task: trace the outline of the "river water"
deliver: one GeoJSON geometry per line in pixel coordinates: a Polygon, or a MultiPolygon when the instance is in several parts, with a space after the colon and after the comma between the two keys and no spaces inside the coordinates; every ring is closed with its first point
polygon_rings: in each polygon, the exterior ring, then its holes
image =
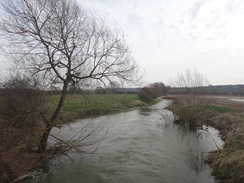
{"type": "MultiPolygon", "coordinates": [[[[139,183],[202,183],[213,183],[215,182],[211,174],[211,169],[203,162],[210,151],[215,150],[222,147],[223,143],[218,136],[218,131],[210,127],[200,130],[196,133],[187,130],[173,123],[173,117],[172,113],[164,108],[169,105],[170,101],[164,100],[157,104],[149,107],[142,107],[118,114],[105,116],[92,119],[78,120],[68,125],[64,125],[61,129],[55,128],[51,133],[63,138],[67,140],[71,138],[78,144],[84,145],[81,149],[89,153],[81,154],[72,151],[67,152],[66,155],[61,155],[49,161],[46,167],[46,176],[42,182],[49,183],[139,183]]],[[[55,143],[54,139],[50,138],[49,143],[55,143]]]]}

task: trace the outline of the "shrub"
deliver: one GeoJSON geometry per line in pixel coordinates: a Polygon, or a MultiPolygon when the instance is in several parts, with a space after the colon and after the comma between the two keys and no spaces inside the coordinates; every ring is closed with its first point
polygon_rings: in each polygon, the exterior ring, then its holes
{"type": "Polygon", "coordinates": [[[8,81],[7,80],[4,84],[3,101],[3,108],[1,111],[2,115],[6,117],[8,120],[12,122],[15,127],[23,127],[27,125],[29,125],[39,116],[43,113],[45,109],[44,104],[45,106],[45,99],[44,92],[40,89],[40,85],[37,79],[30,78],[25,76],[17,76],[19,75],[11,77],[8,81]]]}
{"type": "Polygon", "coordinates": [[[151,88],[144,87],[146,88],[142,88],[138,95],[140,100],[143,102],[147,103],[148,104],[153,102],[154,98],[154,96],[150,89],[151,88]]]}
{"type": "Polygon", "coordinates": [[[172,106],[169,107],[170,110],[174,113],[176,117],[175,121],[177,124],[181,124],[187,126],[191,129],[195,129],[200,126],[201,126],[201,122],[198,119],[204,115],[207,115],[204,113],[206,110],[206,108],[202,107],[204,99],[202,96],[191,94],[193,95],[183,95],[175,99],[172,106]]]}
{"type": "Polygon", "coordinates": [[[12,146],[21,146],[25,148],[23,150],[31,151],[30,150],[37,146],[40,136],[41,128],[43,128],[42,119],[43,115],[46,113],[45,108],[46,110],[45,104],[46,104],[44,91],[40,87],[38,80],[30,77],[16,75],[12,77],[4,83],[4,90],[1,103],[0,115],[3,122],[0,121],[1,125],[3,125],[6,133],[2,134],[3,144],[12,144],[12,146]]]}

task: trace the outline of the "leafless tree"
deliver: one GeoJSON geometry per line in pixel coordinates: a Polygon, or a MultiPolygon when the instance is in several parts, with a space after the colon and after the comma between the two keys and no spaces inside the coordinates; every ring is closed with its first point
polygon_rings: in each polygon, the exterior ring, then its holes
{"type": "Polygon", "coordinates": [[[160,82],[156,82],[149,85],[149,89],[150,87],[153,93],[155,98],[158,97],[163,96],[161,95],[166,95],[167,91],[167,88],[164,83],[160,82]]]}
{"type": "Polygon", "coordinates": [[[26,69],[34,74],[42,74],[43,78],[48,79],[51,85],[62,86],[62,91],[60,95],[60,99],[55,111],[50,119],[46,120],[46,126],[38,148],[41,153],[46,150],[48,136],[55,123],[58,119],[64,103],[67,90],[70,84],[82,84],[94,81],[99,81],[106,85],[112,80],[116,80],[122,82],[132,82],[136,81],[137,66],[131,56],[129,48],[127,47],[123,33],[116,27],[112,29],[105,25],[104,21],[95,17],[91,13],[81,8],[74,0],[15,0],[13,1],[5,0],[2,6],[5,13],[0,22],[0,27],[2,38],[5,44],[4,49],[7,54],[12,56],[22,68],[26,69]]]}
{"type": "Polygon", "coordinates": [[[150,84],[146,87],[142,88],[138,95],[141,101],[145,102],[146,103],[151,103],[158,97],[163,96],[161,95],[166,95],[167,91],[167,87],[163,84],[165,83],[160,82],[157,82],[150,84]]]}
{"type": "Polygon", "coordinates": [[[194,88],[208,86],[209,84],[209,83],[206,77],[201,73],[195,69],[193,70],[187,69],[183,72],[178,73],[177,77],[172,81],[173,86],[177,87],[190,88],[194,88]]]}
{"type": "Polygon", "coordinates": [[[187,103],[190,104],[195,104],[201,102],[201,96],[205,94],[205,87],[209,85],[209,81],[207,79],[203,74],[199,72],[195,69],[194,70],[186,69],[184,72],[178,73],[177,77],[172,81],[172,86],[174,86],[181,89],[182,93],[185,94],[184,97],[185,98],[187,103]]]}
{"type": "Polygon", "coordinates": [[[184,71],[186,72],[179,73],[176,78],[172,81],[172,85],[178,88],[182,92],[180,97],[175,101],[174,100],[174,105],[178,107],[172,108],[177,117],[176,122],[181,123],[188,125],[192,128],[198,127],[197,126],[197,120],[199,116],[203,113],[202,107],[201,106],[206,99],[207,98],[203,95],[207,94],[205,90],[209,83],[205,76],[196,70],[190,70],[188,69],[184,71]]]}

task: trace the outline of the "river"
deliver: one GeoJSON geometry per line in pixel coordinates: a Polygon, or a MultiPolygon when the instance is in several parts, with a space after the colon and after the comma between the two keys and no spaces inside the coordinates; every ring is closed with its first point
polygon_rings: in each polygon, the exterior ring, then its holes
{"type": "MultiPolygon", "coordinates": [[[[41,182],[46,183],[135,183],[198,183],[216,183],[211,175],[211,170],[204,160],[210,151],[215,150],[222,147],[223,143],[218,136],[218,131],[211,127],[207,127],[194,133],[173,123],[173,117],[172,113],[164,108],[169,105],[170,101],[164,100],[155,105],[147,107],[141,107],[117,114],[100,117],[92,119],[78,120],[68,125],[64,125],[61,129],[55,128],[51,133],[56,135],[65,139],[73,138],[76,142],[83,145],[82,150],[90,153],[84,154],[80,154],[74,151],[70,151],[65,155],[60,155],[56,157],[48,162],[45,169],[46,175],[41,182]],[[86,139],[81,142],[77,140],[82,138],[86,139]]],[[[53,144],[56,141],[50,137],[49,143],[53,144]]]]}

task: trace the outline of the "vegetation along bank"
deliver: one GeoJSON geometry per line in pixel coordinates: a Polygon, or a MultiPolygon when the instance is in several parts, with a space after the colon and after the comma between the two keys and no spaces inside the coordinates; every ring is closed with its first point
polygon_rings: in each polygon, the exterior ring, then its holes
{"type": "MultiPolygon", "coordinates": [[[[17,178],[28,173],[30,170],[41,165],[44,160],[57,152],[52,149],[47,150],[45,153],[38,153],[37,148],[43,126],[42,121],[50,115],[51,115],[58,101],[58,95],[49,95],[45,97],[42,97],[46,104],[42,104],[42,109],[47,108],[43,111],[48,111],[41,116],[40,117],[42,111],[36,111],[33,115],[27,112],[35,106],[38,108],[37,101],[40,105],[40,100],[33,102],[39,98],[37,97],[35,99],[31,97],[32,95],[25,96],[21,95],[24,99],[14,93],[14,103],[10,95],[7,97],[1,97],[0,104],[1,108],[0,119],[0,177],[1,182],[11,182],[17,178]],[[23,101],[28,101],[27,103],[23,101]]],[[[130,108],[145,105],[145,103],[141,102],[136,94],[96,94],[92,93],[90,94],[69,94],[65,102],[59,121],[57,121],[57,125],[72,121],[78,118],[93,117],[98,115],[102,115],[114,113],[129,109],[130,108]]]]}
{"type": "Polygon", "coordinates": [[[213,169],[213,174],[217,180],[221,183],[239,183],[244,182],[244,110],[244,102],[238,102],[238,97],[223,97],[208,97],[196,95],[173,95],[174,100],[173,105],[168,108],[173,111],[177,117],[176,123],[183,125],[185,125],[193,130],[195,130],[203,125],[212,126],[219,130],[222,138],[225,142],[224,148],[211,153],[207,161],[213,169]]]}

